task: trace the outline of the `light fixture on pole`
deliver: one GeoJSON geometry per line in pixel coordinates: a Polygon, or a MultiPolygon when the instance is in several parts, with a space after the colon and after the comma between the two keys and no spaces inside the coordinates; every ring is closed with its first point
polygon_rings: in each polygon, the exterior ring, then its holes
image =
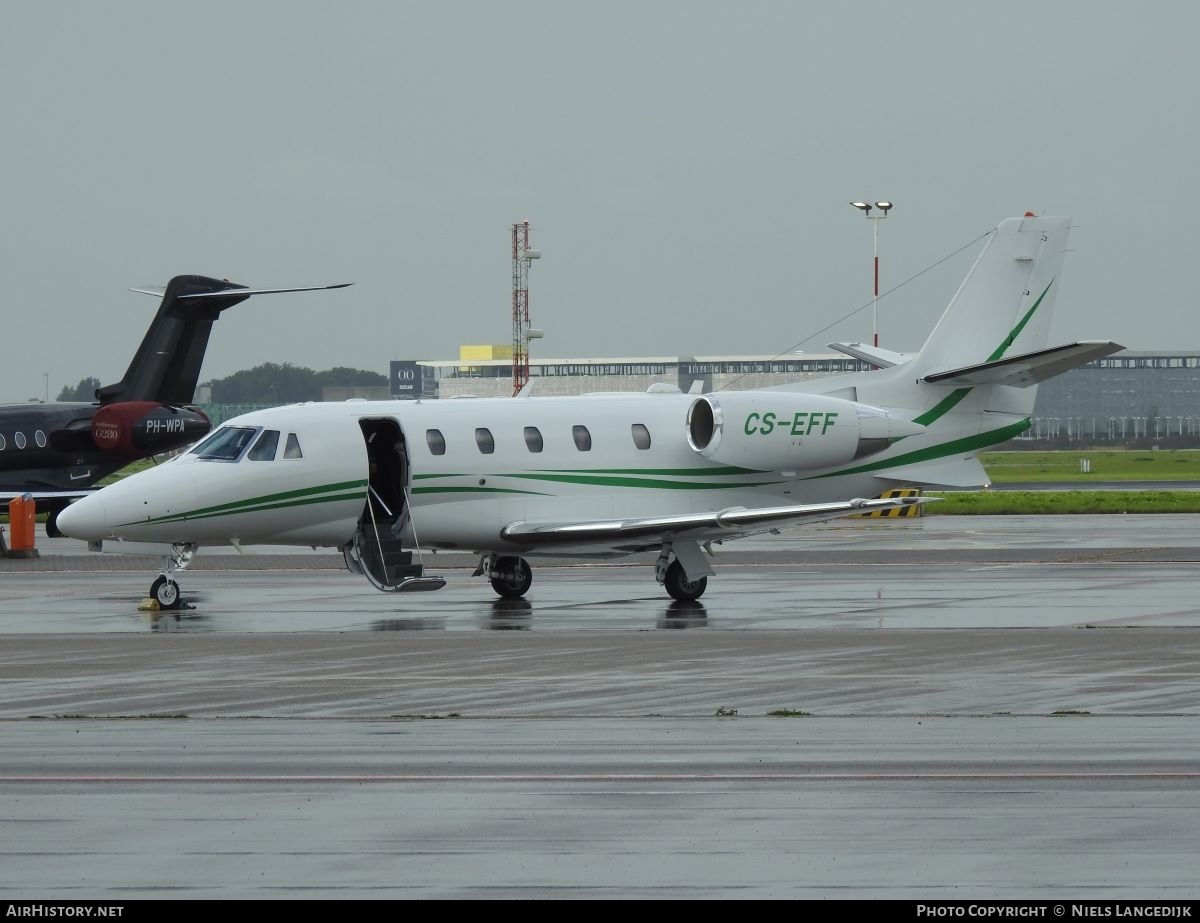
{"type": "Polygon", "coordinates": [[[886,219],[888,213],[893,207],[893,203],[889,201],[878,201],[873,204],[867,202],[855,201],[849,204],[863,212],[864,216],[873,223],[873,345],[878,347],[879,343],[877,316],[877,304],[879,293],[878,221],[886,219]],[[870,214],[873,206],[882,213],[878,215],[870,214]]]}

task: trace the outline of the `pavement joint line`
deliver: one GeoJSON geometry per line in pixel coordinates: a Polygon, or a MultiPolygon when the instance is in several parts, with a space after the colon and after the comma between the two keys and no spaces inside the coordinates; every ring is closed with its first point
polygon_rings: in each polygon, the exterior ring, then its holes
{"type": "Polygon", "coordinates": [[[316,784],[329,783],[363,784],[502,783],[632,783],[779,782],[817,782],[1034,781],[1044,780],[1067,781],[1175,780],[1180,781],[1200,781],[1200,771],[1028,771],[992,772],[851,772],[695,773],[592,773],[570,774],[508,773],[494,774],[290,774],[184,775],[131,774],[127,775],[76,775],[64,774],[0,776],[0,785],[77,783],[84,784],[238,784],[271,783],[316,784]]]}

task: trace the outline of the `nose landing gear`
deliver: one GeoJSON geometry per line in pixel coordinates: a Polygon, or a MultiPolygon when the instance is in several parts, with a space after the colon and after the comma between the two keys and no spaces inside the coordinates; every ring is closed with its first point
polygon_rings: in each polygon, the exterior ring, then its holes
{"type": "Polygon", "coordinates": [[[184,570],[190,563],[198,547],[192,543],[178,543],[173,545],[170,553],[164,557],[162,572],[150,585],[149,596],[155,603],[159,609],[170,610],[188,608],[187,603],[183,600],[179,585],[171,576],[175,570],[184,570]]]}
{"type": "Polygon", "coordinates": [[[656,562],[655,573],[657,582],[663,586],[671,597],[680,602],[694,602],[704,594],[707,586],[707,578],[715,572],[702,555],[700,547],[696,542],[664,542],[656,562]]]}
{"type": "Polygon", "coordinates": [[[175,609],[181,604],[179,584],[162,573],[151,585],[149,595],[158,605],[160,609],[175,609]]]}

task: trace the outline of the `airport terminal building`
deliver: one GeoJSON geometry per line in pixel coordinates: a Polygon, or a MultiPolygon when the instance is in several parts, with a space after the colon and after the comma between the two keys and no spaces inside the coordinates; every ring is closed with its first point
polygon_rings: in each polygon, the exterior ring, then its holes
{"type": "MultiPolygon", "coordinates": [[[[1135,440],[1200,440],[1200,352],[1127,350],[1086,364],[1040,385],[1030,431],[1025,439],[1076,442],[1127,442],[1135,440]]],[[[530,372],[534,395],[561,395],[619,391],[643,391],[655,384],[687,390],[698,380],[703,391],[756,389],[795,381],[870,369],[866,362],[837,353],[802,353],[783,356],[740,356],[530,359],[530,372]]],[[[391,395],[403,398],[505,397],[512,393],[512,362],[504,347],[463,347],[457,360],[392,360],[389,378],[391,395]]]]}

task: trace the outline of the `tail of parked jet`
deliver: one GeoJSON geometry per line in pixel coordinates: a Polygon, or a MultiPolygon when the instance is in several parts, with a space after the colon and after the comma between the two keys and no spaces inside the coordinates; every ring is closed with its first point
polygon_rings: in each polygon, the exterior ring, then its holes
{"type": "Polygon", "coordinates": [[[1006,219],[993,232],[910,368],[924,374],[997,361],[1006,356],[1036,352],[1046,346],[1054,302],[1057,294],[1070,227],[1069,217],[1027,217],[1006,219]]]}
{"type": "Polygon", "coordinates": [[[945,396],[917,416],[916,422],[929,423],[952,408],[1028,416],[1033,410],[1037,383],[1092,360],[1124,348],[1110,341],[1083,341],[1055,347],[1046,346],[1070,230],[1070,217],[1036,217],[1028,213],[1023,217],[1004,220],[995,230],[924,345],[913,358],[895,368],[907,381],[937,387],[945,396]]]}
{"type": "Polygon", "coordinates": [[[1123,349],[1112,341],[1084,341],[1053,347],[1046,346],[1071,223],[1069,218],[1028,215],[1003,221],[994,231],[922,348],[914,356],[881,351],[858,344],[834,344],[835,348],[875,363],[879,368],[845,377],[797,383],[781,390],[816,391],[880,407],[925,428],[923,433],[900,440],[887,455],[838,473],[875,472],[878,478],[898,484],[976,487],[990,482],[977,458],[978,451],[1003,442],[1028,430],[1038,383],[1087,362],[1123,349]]]}
{"type": "Polygon", "coordinates": [[[96,398],[103,405],[119,402],[150,401],[168,405],[188,404],[192,401],[213,323],[223,311],[256,294],[307,291],[347,287],[350,283],[316,287],[256,290],[229,282],[196,275],[175,276],[164,289],[134,289],[141,293],[159,296],[163,299],[158,310],[123,378],[118,382],[97,389],[96,398]]]}

